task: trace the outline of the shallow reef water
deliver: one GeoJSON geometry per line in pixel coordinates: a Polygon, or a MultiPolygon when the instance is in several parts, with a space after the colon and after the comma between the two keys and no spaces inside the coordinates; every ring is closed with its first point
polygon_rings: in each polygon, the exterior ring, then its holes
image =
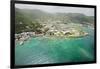
{"type": "Polygon", "coordinates": [[[35,38],[33,37],[24,42],[24,44],[23,45],[19,45],[18,42],[15,47],[15,65],[27,65],[42,64],[46,64],[59,63],[63,63],[78,62],[93,61],[94,59],[94,30],[89,28],[85,28],[85,32],[86,30],[89,34],[89,35],[84,37],[78,38],[55,38],[49,37],[51,38],[39,37],[35,37],[35,38]]]}

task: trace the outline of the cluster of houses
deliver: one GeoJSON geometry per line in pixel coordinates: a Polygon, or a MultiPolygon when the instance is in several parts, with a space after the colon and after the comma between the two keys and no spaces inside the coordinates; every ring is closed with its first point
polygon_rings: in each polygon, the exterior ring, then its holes
{"type": "Polygon", "coordinates": [[[48,29],[45,33],[44,35],[44,32],[36,34],[38,33],[34,32],[23,32],[19,34],[15,34],[15,41],[19,41],[21,46],[24,42],[25,41],[31,37],[36,36],[34,37],[38,36],[42,36],[40,35],[45,36],[45,35],[50,36],[57,36],[64,37],[62,36],[69,37],[75,37],[84,36],[88,34],[89,33],[87,33],[83,31],[81,31],[75,28],[71,27],[70,28],[65,26],[64,24],[58,24],[57,26],[55,25],[50,24],[46,25],[44,23],[45,27],[41,29],[44,30],[45,28],[49,28],[48,29]]]}
{"type": "Polygon", "coordinates": [[[69,37],[73,36],[74,37],[83,36],[87,34],[88,33],[86,33],[82,31],[76,30],[78,29],[70,28],[72,29],[62,30],[58,31],[60,30],[49,30],[46,35],[50,35],[59,36],[64,36],[69,37]]]}
{"type": "Polygon", "coordinates": [[[49,26],[45,25],[50,29],[46,32],[46,35],[50,35],[51,37],[51,35],[56,36],[62,36],[71,37],[69,36],[75,37],[87,35],[89,33],[87,33],[82,30],[75,27],[71,26],[68,25],[68,26],[64,24],[59,23],[61,24],[57,24],[55,25],[49,24],[49,26]]]}
{"type": "Polygon", "coordinates": [[[20,43],[21,46],[24,42],[25,41],[30,38],[30,37],[35,36],[35,32],[23,32],[19,34],[15,34],[15,42],[19,41],[20,43]]]}

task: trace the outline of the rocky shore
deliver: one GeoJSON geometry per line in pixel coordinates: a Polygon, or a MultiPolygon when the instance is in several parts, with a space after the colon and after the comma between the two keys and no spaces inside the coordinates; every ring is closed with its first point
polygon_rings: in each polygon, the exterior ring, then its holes
{"type": "Polygon", "coordinates": [[[25,41],[31,37],[35,36],[35,32],[22,32],[24,33],[16,34],[15,35],[15,42],[18,42],[19,40],[21,46],[24,42],[25,41]]]}
{"type": "Polygon", "coordinates": [[[42,36],[51,37],[49,36],[58,37],[62,37],[69,38],[74,37],[72,38],[81,37],[88,35],[88,33],[81,30],[80,30],[73,28],[69,28],[71,29],[63,30],[59,30],[61,31],[55,30],[48,30],[45,34],[43,33],[36,34],[36,32],[24,32],[17,34],[15,34],[15,42],[19,42],[20,45],[24,44],[24,41],[28,40],[30,37],[38,37],[39,36],[44,37],[42,36]]]}

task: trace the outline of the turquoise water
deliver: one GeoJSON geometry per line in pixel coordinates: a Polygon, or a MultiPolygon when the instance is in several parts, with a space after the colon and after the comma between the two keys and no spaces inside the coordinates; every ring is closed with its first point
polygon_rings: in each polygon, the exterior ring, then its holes
{"type": "Polygon", "coordinates": [[[84,30],[88,32],[89,34],[89,35],[84,37],[78,38],[48,38],[40,37],[30,38],[29,40],[25,41],[23,45],[19,46],[19,44],[16,44],[15,53],[15,64],[18,65],[26,65],[41,64],[59,63],[72,62],[77,62],[92,61],[94,60],[94,31],[93,29],[85,28],[84,30]]]}

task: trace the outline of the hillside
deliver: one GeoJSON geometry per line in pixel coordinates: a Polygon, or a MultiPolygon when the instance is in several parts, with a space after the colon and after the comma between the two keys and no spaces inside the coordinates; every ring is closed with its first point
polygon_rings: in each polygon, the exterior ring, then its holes
{"type": "Polygon", "coordinates": [[[93,16],[87,16],[83,14],[79,13],[50,13],[35,9],[34,10],[32,9],[21,9],[15,8],[15,15],[16,13],[15,22],[15,31],[16,33],[27,32],[33,31],[35,32],[39,31],[37,32],[41,32],[41,29],[45,28],[43,27],[48,27],[45,29],[49,28],[49,29],[51,28],[59,30],[61,29],[63,30],[65,28],[69,28],[67,26],[67,24],[70,28],[69,24],[73,23],[76,24],[88,25],[92,25],[93,27],[94,23],[94,19],[93,16]],[[61,28],[62,26],[63,28],[61,28]]]}

